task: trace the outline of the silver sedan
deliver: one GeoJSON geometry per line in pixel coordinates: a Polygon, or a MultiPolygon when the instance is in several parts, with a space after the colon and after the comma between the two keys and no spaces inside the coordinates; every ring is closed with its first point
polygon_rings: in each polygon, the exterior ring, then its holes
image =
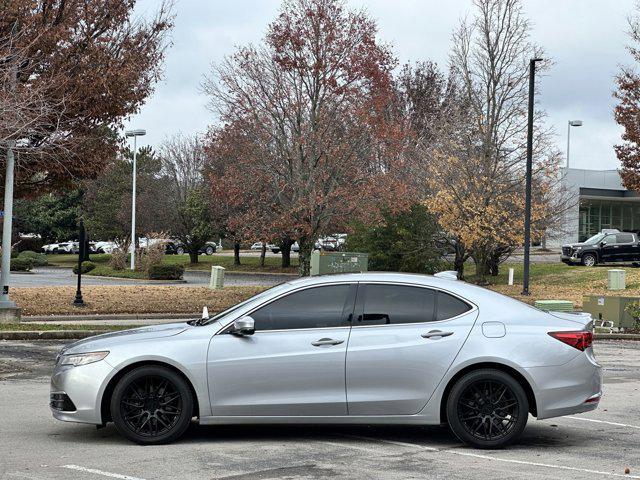
{"type": "Polygon", "coordinates": [[[195,416],[201,424],[402,424],[423,425],[447,423],[459,440],[476,447],[496,449],[514,440],[523,430],[530,414],[540,419],[594,410],[601,397],[601,368],[593,357],[591,317],[583,314],[548,313],[486,289],[455,280],[408,274],[364,273],[300,279],[271,288],[211,318],[105,334],[73,343],[60,351],[51,380],[50,406],[56,419],[102,425],[112,421],[123,436],[140,444],[167,443],[181,437],[195,416]]]}

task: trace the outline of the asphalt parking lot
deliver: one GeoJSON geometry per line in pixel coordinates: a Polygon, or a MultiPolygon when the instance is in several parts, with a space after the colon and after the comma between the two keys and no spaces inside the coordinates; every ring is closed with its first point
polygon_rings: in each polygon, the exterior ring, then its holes
{"type": "Polygon", "coordinates": [[[598,410],[582,415],[538,421],[532,418],[520,440],[506,450],[480,451],[462,446],[445,427],[269,427],[200,427],[194,424],[179,443],[167,446],[139,447],[120,438],[112,425],[100,430],[91,426],[58,422],[52,418],[48,408],[48,377],[54,356],[64,342],[0,342],[0,478],[41,480],[62,479],[95,480],[110,478],[127,480],[145,479],[307,479],[330,478],[371,479],[452,479],[531,479],[640,478],[640,343],[597,341],[596,356],[605,368],[605,395],[598,410]]]}

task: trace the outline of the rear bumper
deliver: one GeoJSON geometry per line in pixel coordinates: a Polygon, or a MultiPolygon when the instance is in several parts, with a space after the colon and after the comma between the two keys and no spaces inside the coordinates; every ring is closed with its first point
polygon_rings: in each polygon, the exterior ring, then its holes
{"type": "Polygon", "coordinates": [[[535,393],[537,405],[537,418],[542,419],[585,412],[596,409],[602,394],[602,368],[595,360],[592,350],[589,349],[564,365],[552,367],[539,367],[527,368],[526,370],[535,384],[535,393]]]}

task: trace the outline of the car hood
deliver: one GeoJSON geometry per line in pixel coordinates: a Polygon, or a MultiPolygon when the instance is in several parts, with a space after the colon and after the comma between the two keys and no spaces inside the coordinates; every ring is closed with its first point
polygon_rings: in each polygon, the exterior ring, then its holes
{"type": "Polygon", "coordinates": [[[563,247],[571,247],[573,248],[578,247],[582,247],[586,245],[583,243],[573,243],[571,244],[564,244],[563,247]]]}
{"type": "Polygon", "coordinates": [[[185,322],[180,322],[151,326],[147,326],[138,328],[107,333],[91,337],[74,342],[64,348],[62,353],[68,354],[95,351],[103,349],[107,349],[112,346],[120,343],[152,339],[174,336],[179,334],[192,327],[185,322]]]}

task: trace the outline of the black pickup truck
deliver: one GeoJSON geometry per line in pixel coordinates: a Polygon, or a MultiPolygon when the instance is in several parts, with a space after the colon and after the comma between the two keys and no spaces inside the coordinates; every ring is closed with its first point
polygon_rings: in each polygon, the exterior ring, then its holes
{"type": "Polygon", "coordinates": [[[569,265],[580,264],[587,266],[593,266],[599,263],[611,263],[626,262],[631,263],[640,261],[640,241],[638,234],[629,232],[621,232],[613,230],[607,230],[595,235],[581,243],[571,244],[562,246],[561,261],[569,265]]]}

